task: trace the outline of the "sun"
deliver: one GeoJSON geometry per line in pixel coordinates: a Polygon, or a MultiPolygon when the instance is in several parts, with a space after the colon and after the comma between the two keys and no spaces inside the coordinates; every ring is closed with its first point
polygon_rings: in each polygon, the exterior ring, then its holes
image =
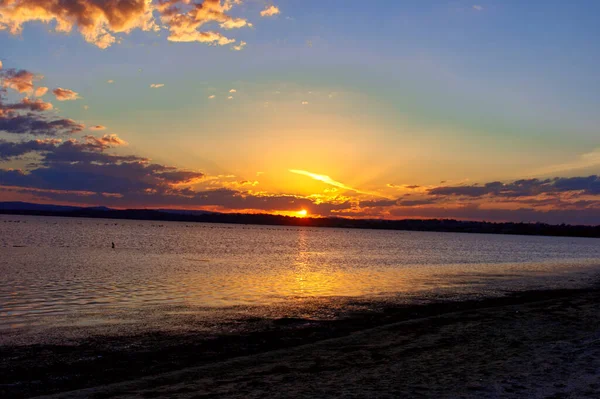
{"type": "Polygon", "coordinates": [[[306,217],[308,213],[307,210],[303,209],[301,210],[296,212],[299,218],[300,217],[306,217]]]}

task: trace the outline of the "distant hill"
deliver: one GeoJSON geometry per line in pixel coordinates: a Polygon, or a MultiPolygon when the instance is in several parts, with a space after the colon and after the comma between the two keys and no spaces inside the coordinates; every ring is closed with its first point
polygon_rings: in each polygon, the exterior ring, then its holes
{"type": "Polygon", "coordinates": [[[15,201],[17,202],[0,202],[0,210],[12,210],[35,211],[55,211],[59,212],[64,211],[71,211],[81,209],[81,207],[44,204],[39,204],[23,202],[15,201]]]}
{"type": "Polygon", "coordinates": [[[200,210],[188,210],[168,209],[164,209],[160,208],[162,209],[157,209],[158,211],[168,213],[174,214],[189,215],[200,215],[213,214],[217,214],[220,212],[215,212],[200,210]]]}
{"type": "Polygon", "coordinates": [[[334,217],[324,218],[303,218],[266,214],[219,213],[203,211],[162,209],[136,209],[118,210],[100,206],[96,207],[80,207],[40,204],[20,202],[0,202],[0,214],[13,214],[74,217],[102,218],[168,221],[243,224],[300,226],[372,229],[447,232],[535,235],[554,236],[571,236],[600,238],[600,226],[563,225],[552,225],[541,223],[500,223],[469,221],[463,221],[448,219],[427,219],[423,220],[411,219],[404,220],[362,219],[350,219],[334,217]]]}

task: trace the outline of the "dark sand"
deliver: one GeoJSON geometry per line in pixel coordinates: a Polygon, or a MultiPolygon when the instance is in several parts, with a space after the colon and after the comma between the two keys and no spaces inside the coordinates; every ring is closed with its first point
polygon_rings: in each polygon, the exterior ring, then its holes
{"type": "Polygon", "coordinates": [[[192,336],[178,337],[151,336],[122,338],[116,343],[102,340],[86,342],[77,347],[0,347],[0,396],[7,397],[63,392],[56,397],[196,397],[243,398],[276,397],[384,397],[597,398],[600,394],[600,290],[594,289],[578,291],[542,291],[521,293],[502,298],[411,307],[389,308],[339,321],[308,323],[304,320],[273,320],[268,331],[257,331],[241,336],[207,340],[192,336]]]}

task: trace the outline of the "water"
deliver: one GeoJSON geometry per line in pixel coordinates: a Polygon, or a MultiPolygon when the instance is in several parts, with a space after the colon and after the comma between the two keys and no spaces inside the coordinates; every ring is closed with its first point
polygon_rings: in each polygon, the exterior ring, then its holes
{"type": "Polygon", "coordinates": [[[251,317],[287,317],[326,318],[339,317],[358,303],[382,301],[408,303],[446,298],[458,299],[476,296],[491,296],[524,289],[582,287],[595,280],[600,267],[600,240],[594,239],[340,229],[287,227],[15,216],[0,216],[0,343],[20,339],[25,342],[90,333],[131,334],[146,331],[208,331],[222,328],[222,322],[251,317]]]}

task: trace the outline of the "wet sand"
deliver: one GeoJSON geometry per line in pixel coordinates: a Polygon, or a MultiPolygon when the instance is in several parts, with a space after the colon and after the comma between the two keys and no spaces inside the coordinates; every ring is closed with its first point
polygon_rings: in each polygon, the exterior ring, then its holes
{"type": "Polygon", "coordinates": [[[575,398],[598,397],[600,390],[600,290],[586,290],[525,292],[501,298],[420,306],[384,308],[374,313],[357,314],[344,320],[321,322],[293,319],[258,321],[264,329],[229,337],[171,336],[149,335],[122,338],[98,337],[75,346],[2,347],[0,351],[0,393],[2,397],[24,397],[54,393],[58,397],[221,397],[229,398],[292,397],[529,397],[575,398]]]}

